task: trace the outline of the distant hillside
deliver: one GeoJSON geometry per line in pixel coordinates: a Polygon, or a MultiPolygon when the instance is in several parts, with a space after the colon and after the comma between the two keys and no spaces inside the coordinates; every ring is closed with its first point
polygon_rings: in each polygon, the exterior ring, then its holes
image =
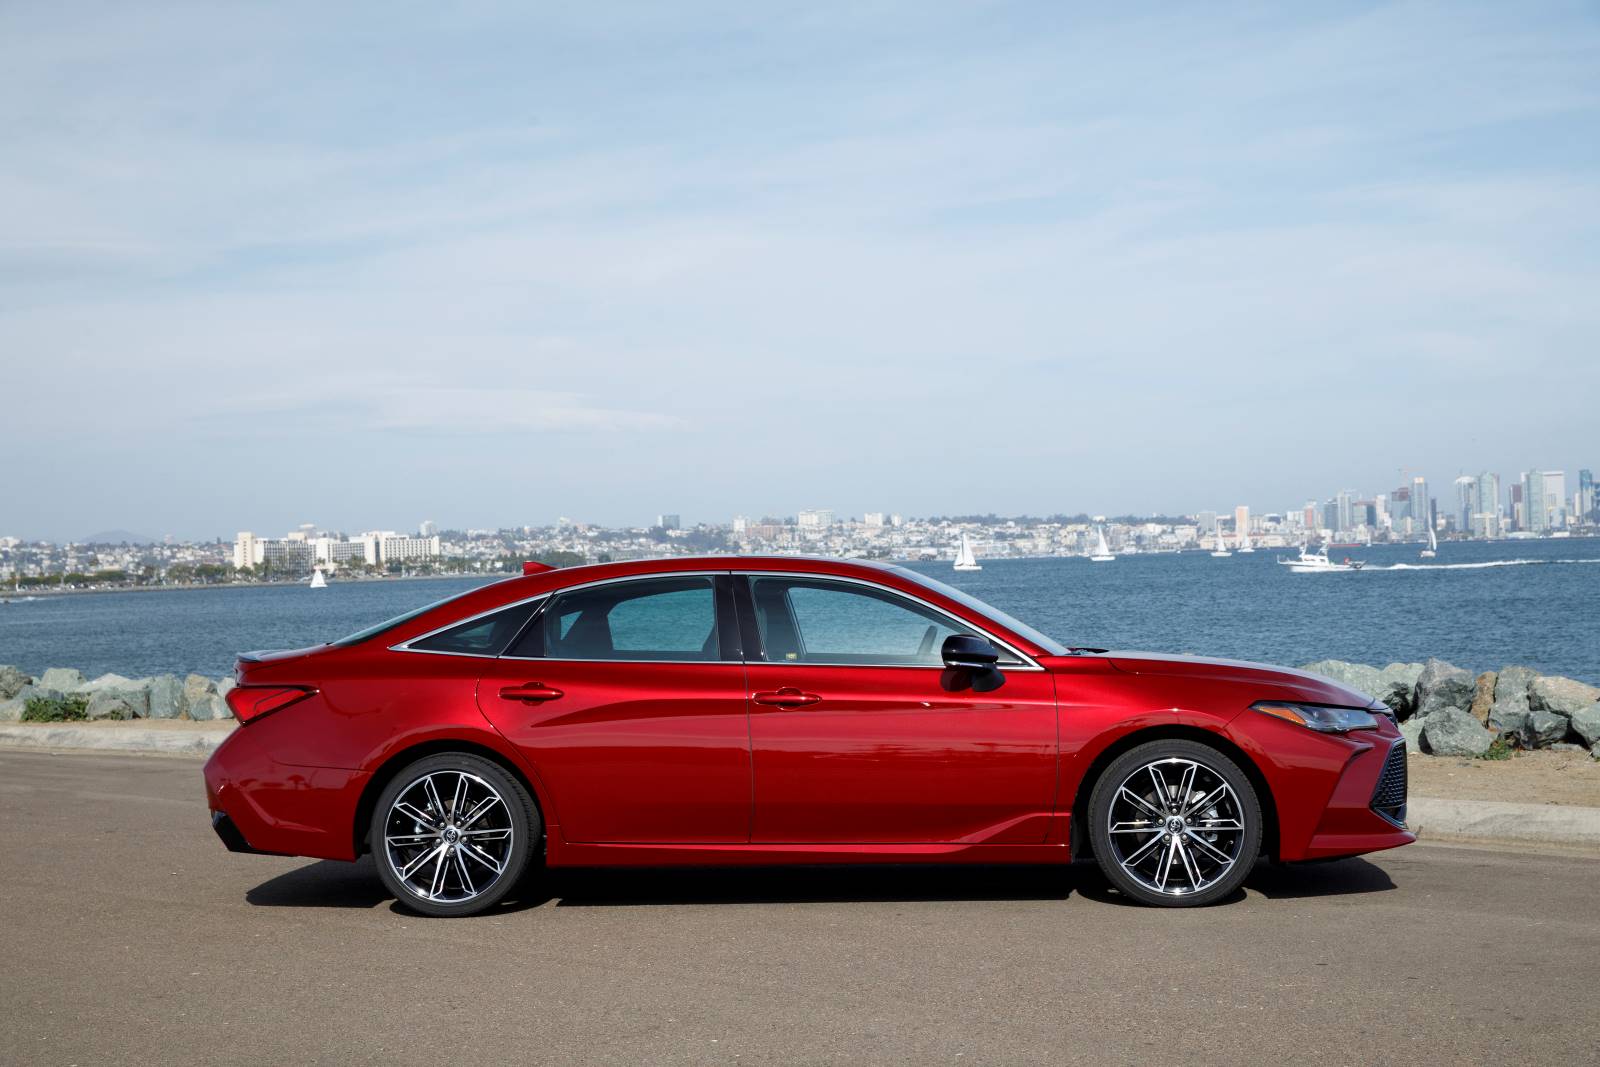
{"type": "Polygon", "coordinates": [[[81,539],[78,543],[83,544],[133,544],[137,545],[154,544],[159,539],[125,530],[117,529],[94,533],[81,539]]]}

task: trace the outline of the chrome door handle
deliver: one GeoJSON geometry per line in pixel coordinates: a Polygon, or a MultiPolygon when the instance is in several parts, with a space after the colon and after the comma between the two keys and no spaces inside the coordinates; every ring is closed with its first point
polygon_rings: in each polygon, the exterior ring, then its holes
{"type": "Polygon", "coordinates": [[[795,687],[784,687],[774,691],[754,693],[752,698],[755,702],[765,705],[786,708],[802,707],[819,703],[822,699],[819,695],[803,692],[795,687]]]}
{"type": "Polygon", "coordinates": [[[564,695],[563,691],[534,682],[521,685],[504,687],[500,689],[500,696],[505,699],[529,702],[540,702],[557,699],[564,695]]]}

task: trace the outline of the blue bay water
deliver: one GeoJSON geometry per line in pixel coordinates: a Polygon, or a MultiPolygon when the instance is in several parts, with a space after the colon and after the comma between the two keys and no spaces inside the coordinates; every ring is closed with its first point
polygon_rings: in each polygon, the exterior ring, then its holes
{"type": "MultiPolygon", "coordinates": [[[[1205,554],[1127,556],[1105,565],[1081,559],[986,560],[982,572],[955,573],[947,562],[914,564],[915,569],[972,593],[1068,644],[1164,652],[1188,652],[1293,665],[1328,657],[1376,664],[1439,657],[1476,671],[1514,663],[1600,684],[1600,538],[1442,545],[1437,560],[1420,561],[1415,546],[1334,549],[1332,555],[1366,559],[1368,568],[1355,574],[1296,575],[1277,565],[1274,550],[1216,560],[1205,554]]],[[[36,674],[49,666],[75,666],[91,676],[110,671],[137,677],[161,672],[227,674],[239,650],[309,646],[481,584],[479,579],[333,583],[325,590],[274,586],[73,595],[0,605],[0,660],[36,674]]]]}

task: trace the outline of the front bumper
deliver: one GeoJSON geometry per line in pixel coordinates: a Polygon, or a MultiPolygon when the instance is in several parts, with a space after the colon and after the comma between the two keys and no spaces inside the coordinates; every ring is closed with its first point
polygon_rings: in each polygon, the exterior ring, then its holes
{"type": "Polygon", "coordinates": [[[1278,858],[1287,862],[1357,855],[1411,844],[1417,839],[1405,825],[1405,742],[1393,724],[1385,720],[1377,730],[1337,735],[1321,734],[1267,715],[1246,714],[1230,723],[1229,733],[1253,758],[1271,787],[1278,818],[1278,858]]]}

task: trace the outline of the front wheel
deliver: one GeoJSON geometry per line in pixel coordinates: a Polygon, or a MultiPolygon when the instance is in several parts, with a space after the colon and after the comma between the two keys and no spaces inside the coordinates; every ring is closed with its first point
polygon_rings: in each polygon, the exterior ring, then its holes
{"type": "Polygon", "coordinates": [[[370,841],[380,879],[403,906],[430,916],[464,916],[482,912],[500,901],[517,884],[526,869],[542,824],[532,801],[523,785],[494,762],[467,753],[447,753],[423,758],[400,771],[380,795],[373,813],[370,841]]]}
{"type": "Polygon", "coordinates": [[[1262,818],[1256,791],[1238,765],[1214,747],[1188,740],[1163,740],[1140,745],[1115,760],[1098,779],[1090,799],[1089,826],[1096,860],[1110,883],[1122,893],[1143,903],[1164,906],[1193,906],[1211,903],[1233,893],[1249,874],[1260,852],[1262,818]]]}

